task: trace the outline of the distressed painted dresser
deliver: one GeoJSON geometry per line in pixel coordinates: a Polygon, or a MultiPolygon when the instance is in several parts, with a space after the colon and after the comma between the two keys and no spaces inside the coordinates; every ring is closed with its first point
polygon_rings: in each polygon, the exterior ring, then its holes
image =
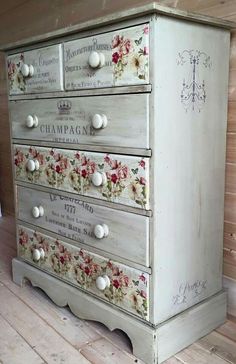
{"type": "Polygon", "coordinates": [[[222,288],[222,258],[225,156],[230,30],[230,23],[161,7],[154,1],[137,7],[88,20],[73,27],[3,47],[7,55],[9,106],[12,135],[12,154],[14,165],[18,257],[13,260],[13,280],[20,285],[25,277],[46,292],[57,305],[68,305],[74,314],[82,318],[100,321],[112,330],[121,329],[130,337],[135,355],[148,364],[159,363],[224,322],[226,313],[226,295],[222,288]]]}

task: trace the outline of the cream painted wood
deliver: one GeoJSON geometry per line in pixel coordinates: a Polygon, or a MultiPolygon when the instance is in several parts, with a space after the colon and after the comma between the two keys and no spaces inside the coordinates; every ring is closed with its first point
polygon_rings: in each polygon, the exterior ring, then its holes
{"type": "MultiPolygon", "coordinates": [[[[147,85],[122,86],[124,87],[120,88],[106,88],[102,90],[102,94],[103,96],[108,95],[117,95],[130,93],[134,94],[145,93],[150,93],[152,88],[150,83],[147,85]]],[[[87,89],[83,90],[64,91],[56,92],[50,92],[50,98],[60,98],[68,97],[91,96],[97,96],[101,95],[101,90],[99,89],[87,89]]],[[[46,93],[41,94],[39,93],[40,94],[35,94],[33,95],[33,99],[48,99],[49,95],[46,93]]],[[[9,95],[9,100],[12,101],[22,100],[22,95],[9,95]]],[[[32,95],[30,94],[25,94],[23,98],[25,100],[32,100],[32,95]]]]}
{"type": "Polygon", "coordinates": [[[18,243],[17,248],[19,257],[38,268],[43,270],[84,291],[89,292],[103,300],[133,314],[144,320],[149,321],[149,304],[151,300],[149,297],[149,274],[106,258],[79,247],[75,247],[63,241],[63,238],[54,238],[48,235],[47,232],[40,232],[27,227],[23,225],[17,225],[17,237],[18,243]]]}
{"type": "Polygon", "coordinates": [[[227,297],[226,292],[221,291],[199,304],[194,306],[177,316],[158,326],[159,329],[157,333],[157,341],[159,345],[159,351],[158,356],[160,364],[171,355],[171,351],[177,352],[181,348],[186,347],[193,341],[204,336],[206,332],[210,332],[216,327],[220,326],[226,319],[226,301],[227,297]],[[185,335],[178,335],[177,333],[181,331],[182,332],[183,326],[185,331],[185,335]],[[189,320],[189,315],[193,314],[192,320],[189,320]],[[176,336],[171,336],[173,332],[175,332],[176,336]],[[188,334],[193,337],[189,339],[188,334]],[[194,336],[195,340],[192,340],[194,336]]]}
{"type": "MultiPolygon", "coordinates": [[[[112,148],[112,152],[116,154],[132,155],[136,156],[151,157],[152,153],[152,149],[142,149],[118,147],[113,146],[112,148]]],[[[92,151],[97,152],[98,149],[97,149],[96,145],[82,144],[81,145],[81,149],[88,151],[92,151]]],[[[33,146],[41,146],[46,147],[48,146],[48,142],[46,142],[31,140],[30,143],[33,146]]],[[[78,144],[74,143],[63,143],[63,147],[67,149],[76,149],[78,148],[78,144]]],[[[112,147],[100,145],[99,147],[99,151],[105,153],[110,153],[112,147]]],[[[29,140],[23,139],[13,139],[14,144],[29,144],[29,140]]],[[[61,148],[62,144],[57,142],[50,142],[50,146],[53,148],[61,148]]]]}
{"type": "MultiPolygon", "coordinates": [[[[112,202],[108,202],[101,200],[96,199],[96,205],[110,208],[114,209],[114,211],[118,210],[119,211],[130,212],[138,215],[150,217],[152,216],[152,211],[150,210],[143,210],[139,209],[138,211],[135,207],[126,206],[119,204],[115,204],[112,202]]],[[[17,186],[20,186],[28,188],[33,186],[29,186],[28,182],[18,181],[17,182],[15,188],[16,190],[17,186]]],[[[51,192],[51,188],[41,186],[37,186],[37,190],[49,193],[51,192]]],[[[83,200],[89,204],[94,203],[94,202],[93,198],[85,196],[83,196],[83,200]]],[[[66,193],[57,189],[56,194],[60,196],[64,196],[65,194],[66,193]]],[[[67,196],[73,199],[74,198],[74,194],[69,192],[66,192],[67,196]]],[[[17,203],[15,209],[17,212],[17,203]]]]}
{"type": "Polygon", "coordinates": [[[69,98],[41,100],[30,100],[14,101],[10,102],[10,114],[12,126],[12,137],[19,139],[38,140],[48,142],[68,143],[79,144],[100,145],[113,147],[115,146],[133,148],[149,149],[149,97],[147,94],[127,95],[101,96],[95,96],[79,98],[69,98]],[[104,128],[94,123],[101,119],[101,115],[105,115],[107,119],[107,124],[104,128]],[[36,116],[38,121],[36,126],[33,118],[36,116]],[[31,127],[28,127],[27,122],[28,118],[31,127]]]}
{"type": "Polygon", "coordinates": [[[59,195],[54,192],[48,193],[28,188],[24,188],[19,186],[17,190],[18,212],[17,217],[21,220],[56,233],[62,236],[72,239],[74,245],[84,244],[95,248],[108,253],[116,255],[117,260],[119,256],[129,260],[149,267],[149,218],[135,214],[121,211],[114,211],[114,209],[100,206],[95,204],[86,202],[83,198],[73,197],[66,195],[59,195]],[[100,239],[95,237],[95,227],[100,224],[106,224],[109,230],[108,236],[100,239]],[[32,214],[32,208],[42,206],[44,210],[43,216],[35,218],[32,214]]]}
{"type": "Polygon", "coordinates": [[[32,147],[20,145],[14,145],[14,154],[15,176],[17,180],[29,182],[33,184],[50,187],[56,189],[75,193],[130,206],[143,209],[149,209],[149,188],[148,184],[149,178],[149,159],[137,157],[110,154],[94,153],[76,150],[55,149],[39,147],[32,147]]]}
{"type": "MultiPolygon", "coordinates": [[[[147,210],[137,209],[133,207],[121,205],[122,204],[115,204],[111,202],[107,202],[102,200],[96,199],[96,205],[111,208],[115,211],[117,210],[119,211],[123,211],[143,216],[152,217],[152,214],[153,215],[151,210],[147,210]]],[[[16,183],[15,188],[18,186],[22,186],[27,188],[31,188],[33,187],[28,184],[28,182],[21,181],[17,181],[17,185],[16,183]]],[[[37,190],[45,192],[50,193],[52,192],[50,188],[42,186],[37,186],[37,190]]],[[[94,201],[92,197],[83,196],[83,200],[88,203],[90,204],[92,203],[93,205],[94,201]]],[[[58,190],[57,189],[56,194],[62,196],[66,194],[62,191],[58,190]]],[[[74,198],[74,194],[72,193],[67,192],[66,195],[72,199],[74,198]]],[[[17,212],[17,203],[15,209],[17,212]]]]}
{"type": "MultiPolygon", "coordinates": [[[[150,267],[146,267],[145,265],[138,264],[137,262],[133,262],[124,258],[120,256],[117,256],[108,252],[104,250],[97,249],[95,246],[91,246],[91,244],[88,248],[88,245],[83,243],[76,243],[77,245],[79,244],[80,248],[86,250],[90,249],[89,250],[90,252],[95,254],[97,255],[101,255],[108,260],[112,259],[110,260],[116,261],[126,266],[126,265],[135,269],[146,273],[150,275],[152,274],[152,270],[150,267]]],[[[17,219],[16,222],[17,225],[22,225],[27,228],[32,230],[36,228],[36,226],[32,224],[30,224],[24,221],[17,219]]],[[[76,246],[74,241],[70,239],[65,236],[61,237],[64,242],[71,246],[76,246]]],[[[46,234],[49,235],[53,239],[57,240],[58,238],[58,234],[53,232],[48,232],[50,231],[46,230],[46,234]]],[[[45,229],[41,228],[42,227],[37,226],[37,232],[41,234],[45,234],[45,229]]],[[[152,278],[151,275],[150,278],[152,278]]]]}
{"type": "MultiPolygon", "coordinates": [[[[118,295],[118,283],[104,268],[93,280],[93,288],[100,292],[100,299],[90,298],[89,287],[84,294],[72,279],[74,270],[70,267],[68,282],[65,260],[70,256],[74,264],[74,249],[86,249],[86,242],[81,243],[57,233],[37,227],[37,233],[33,233],[41,217],[37,217],[34,224],[17,220],[26,231],[19,234],[19,254],[27,259],[30,264],[14,261],[13,265],[21,268],[15,268],[14,279],[20,282],[25,271],[31,279],[35,278],[47,292],[56,281],[56,302],[67,304],[68,290],[73,289],[73,298],[69,298],[71,307],[80,304],[93,314],[88,317],[98,319],[105,323],[110,320],[118,322],[132,339],[134,346],[134,353],[149,364],[158,363],[212,329],[224,320],[226,308],[225,294],[221,292],[223,220],[224,169],[229,37],[229,31],[221,28],[219,23],[214,23],[216,27],[202,24],[202,18],[194,18],[194,22],[181,20],[182,14],[170,11],[167,17],[153,2],[151,14],[150,7],[146,7],[142,18],[136,17],[134,9],[126,14],[132,20],[122,24],[115,13],[108,21],[110,26],[87,28],[84,33],[69,35],[55,41],[65,44],[65,87],[68,91],[47,94],[49,99],[61,98],[90,97],[104,99],[105,95],[117,98],[121,95],[131,99],[133,93],[143,93],[143,86],[148,94],[149,149],[143,148],[87,143],[81,148],[86,155],[86,163],[91,167],[78,169],[77,160],[81,159],[76,143],[63,143],[63,149],[58,142],[32,139],[32,148],[27,147],[28,139],[13,138],[13,143],[18,143],[15,155],[15,164],[17,183],[30,188],[63,196],[65,190],[70,196],[81,195],[86,203],[113,208],[114,217],[118,211],[131,212],[140,216],[149,213],[149,267],[121,256],[114,260],[116,255],[104,250],[98,251],[90,245],[89,251],[92,256],[103,257],[103,262],[115,261],[122,270],[132,272],[132,278],[138,272],[148,275],[149,287],[147,303],[149,316],[146,322],[128,306],[117,307],[106,304],[103,315],[99,310],[100,304],[104,305],[102,294],[112,289],[118,295]],[[116,190],[118,174],[127,175],[127,170],[122,168],[125,160],[129,171],[127,184],[122,192],[116,190]],[[90,190],[82,189],[77,180],[88,172],[92,175],[87,180],[90,190]],[[103,187],[112,181],[114,199],[105,199],[103,187]],[[26,169],[28,159],[39,162],[41,167],[30,172],[26,169]],[[61,238],[67,249],[55,243],[56,257],[52,259],[52,244],[47,243],[61,238]],[[55,268],[64,272],[56,272],[58,280],[50,275],[55,268]],[[103,171],[104,162],[109,164],[110,170],[103,171]],[[48,270],[47,274],[41,270],[44,264],[48,270]],[[143,188],[144,184],[148,186],[149,194],[143,188]],[[140,195],[147,199],[147,203],[141,200],[140,195]],[[58,151],[51,151],[58,144],[58,151]],[[94,157],[98,167],[94,168],[94,157]],[[32,245],[27,244],[30,236],[32,245]],[[41,269],[31,268],[31,264],[41,269]],[[78,296],[86,299],[81,301],[78,296]]],[[[107,131],[109,126],[104,112],[92,116],[93,127],[100,132],[107,131]]],[[[104,222],[99,222],[96,226],[97,240],[109,239],[110,229],[104,222]]],[[[27,131],[35,132],[40,123],[32,112],[27,131]]],[[[36,93],[35,100],[46,99],[44,94],[36,93]]],[[[141,289],[140,296],[143,300],[147,293],[141,289]]],[[[133,305],[141,301],[133,296],[133,305]]],[[[32,95],[25,96],[27,100],[35,99],[32,95]]],[[[36,201],[35,207],[39,210],[40,202],[36,201]]],[[[37,48],[39,44],[32,44],[32,49],[37,48]]],[[[83,318],[82,310],[76,312],[83,318]]],[[[144,279],[141,273],[137,279],[144,279]]],[[[133,279],[130,287],[137,282],[133,279]]],[[[141,304],[142,310],[147,304],[141,304]]]]}
{"type": "MultiPolygon", "coordinates": [[[[125,334],[119,330],[109,331],[106,326],[94,321],[86,321],[76,318],[67,307],[59,307],[40,289],[35,288],[27,282],[25,286],[21,287],[15,284],[12,280],[12,275],[9,270],[11,261],[15,254],[15,246],[14,219],[12,216],[6,216],[1,219],[0,227],[1,233],[0,245],[2,254],[0,258],[1,262],[1,270],[0,283],[4,285],[5,289],[12,292],[14,298],[11,299],[11,305],[8,304],[9,295],[2,295],[0,314],[7,320],[12,318],[11,323],[14,327],[20,333],[24,340],[30,342],[31,346],[34,346],[35,338],[37,341],[39,332],[34,330],[30,335],[30,328],[34,326],[34,320],[29,313],[29,308],[36,313],[38,322],[44,321],[47,326],[47,331],[52,329],[56,331],[60,338],[59,341],[61,346],[61,339],[65,340],[76,348],[84,356],[91,362],[95,362],[104,361],[108,364],[114,363],[131,364],[137,359],[131,354],[132,346],[125,334]],[[22,317],[21,311],[24,312],[24,325],[19,325],[22,317]],[[7,317],[5,310],[8,307],[7,317]],[[16,313],[16,319],[13,318],[16,313]],[[5,241],[8,242],[6,246],[5,241]],[[19,298],[21,302],[19,305],[19,298]]],[[[185,357],[188,364],[192,364],[192,357],[195,347],[197,350],[196,360],[200,355],[203,361],[205,358],[205,363],[209,363],[208,357],[213,361],[220,357],[224,358],[224,364],[229,363],[234,364],[235,351],[235,347],[227,347],[227,339],[224,339],[225,336],[235,341],[236,328],[234,322],[228,321],[217,330],[221,335],[222,340],[220,344],[217,339],[217,347],[213,345],[207,347],[203,345],[201,340],[192,345],[181,353],[175,354],[179,359],[185,357]]],[[[54,344],[51,341],[45,342],[44,337],[40,338],[34,350],[40,354],[41,348],[41,344],[46,343],[43,352],[45,361],[47,352],[54,353],[52,360],[58,355],[56,348],[57,339],[54,335],[54,344]]],[[[17,360],[17,355],[14,356],[12,352],[5,346],[10,364],[14,359],[17,360]]],[[[9,335],[6,339],[9,343],[14,342],[18,344],[13,334],[8,331],[9,335]]],[[[205,338],[204,342],[214,340],[216,333],[212,333],[205,338]]],[[[164,363],[167,364],[175,364],[180,363],[177,359],[171,358],[164,363]]],[[[20,356],[19,346],[17,351],[20,356]]],[[[145,364],[139,359],[139,363],[145,364]]],[[[24,357],[22,354],[22,361],[24,357]]]]}
{"type": "Polygon", "coordinates": [[[103,323],[111,330],[120,329],[127,333],[132,343],[134,355],[141,359],[146,363],[155,364],[159,364],[176,352],[187,346],[198,338],[203,336],[224,322],[226,317],[226,294],[222,291],[203,302],[189,309],[185,312],[167,321],[161,325],[154,327],[144,324],[135,318],[115,309],[111,306],[57,279],[17,259],[13,259],[13,281],[19,285],[22,285],[25,278],[29,279],[33,285],[39,287],[45,291],[48,295],[57,305],[62,306],[68,305],[73,313],[79,317],[85,319],[99,321],[103,323]],[[171,342],[174,342],[174,349],[170,355],[171,342]]]}
{"type": "Polygon", "coordinates": [[[59,91],[63,89],[62,60],[62,45],[55,45],[26,52],[22,52],[7,57],[9,93],[11,95],[17,94],[46,92],[55,91],[59,91]]]}
{"type": "Polygon", "coordinates": [[[154,268],[153,275],[157,278],[153,289],[155,296],[155,324],[167,319],[219,291],[222,287],[222,253],[223,243],[224,197],[227,102],[229,50],[230,35],[227,31],[190,23],[179,22],[175,19],[160,17],[156,24],[156,33],[162,41],[157,43],[155,56],[156,68],[153,91],[156,132],[152,134],[151,146],[153,144],[152,169],[153,173],[150,183],[152,194],[149,199],[154,199],[153,224],[150,230],[150,238],[153,243],[150,253],[152,260],[151,264],[154,268]],[[194,76],[200,91],[196,93],[194,103],[191,95],[187,101],[188,89],[184,90],[181,97],[181,91],[187,84],[191,84],[194,76]],[[199,62],[194,72],[190,56],[199,58],[199,62]],[[166,107],[166,100],[171,100],[171,107],[166,107]],[[201,92],[205,89],[205,97],[201,92]]]}
{"type": "Polygon", "coordinates": [[[69,90],[89,88],[100,88],[116,86],[143,84],[149,83],[149,50],[148,23],[132,27],[103,34],[95,34],[91,37],[74,40],[70,42],[65,42],[64,47],[64,61],[65,83],[65,88],[69,90]]]}

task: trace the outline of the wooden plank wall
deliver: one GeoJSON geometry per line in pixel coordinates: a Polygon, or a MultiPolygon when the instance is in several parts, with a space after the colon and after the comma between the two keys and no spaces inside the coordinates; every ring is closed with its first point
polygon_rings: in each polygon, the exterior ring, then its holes
{"type": "Polygon", "coordinates": [[[5,61],[4,57],[0,52],[0,202],[2,205],[2,211],[12,214],[14,209],[13,195],[12,174],[11,162],[10,153],[10,135],[8,119],[8,112],[7,110],[8,106],[6,84],[5,65],[5,61]]]}
{"type": "MultiPolygon", "coordinates": [[[[85,10],[88,3],[92,4],[90,8],[96,18],[96,13],[102,8],[105,14],[111,10],[109,9],[126,8],[128,0],[66,0],[40,0],[9,0],[1,3],[0,16],[0,44],[3,43],[16,41],[26,37],[40,34],[78,23],[78,18],[86,20],[87,14],[85,10]]],[[[226,192],[225,195],[225,213],[224,262],[225,286],[230,288],[231,292],[236,292],[236,30],[232,35],[232,40],[230,64],[229,97],[227,144],[226,192]]],[[[13,194],[10,153],[10,148],[5,77],[4,64],[4,60],[3,55],[0,55],[0,124],[1,128],[0,137],[0,200],[3,206],[4,212],[13,214],[14,210],[13,203],[13,194]]],[[[170,6],[185,10],[198,12],[203,14],[227,19],[232,21],[236,21],[236,0],[160,0],[161,4],[170,6]]],[[[230,296],[230,313],[236,314],[236,300],[232,293],[230,296]]],[[[131,0],[133,6],[139,4],[141,0],[131,0]]]]}

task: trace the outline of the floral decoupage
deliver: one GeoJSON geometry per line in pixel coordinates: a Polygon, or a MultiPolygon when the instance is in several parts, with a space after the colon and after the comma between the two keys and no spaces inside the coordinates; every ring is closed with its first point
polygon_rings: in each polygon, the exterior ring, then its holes
{"type": "Polygon", "coordinates": [[[7,60],[8,74],[8,79],[9,89],[10,93],[16,94],[25,92],[26,88],[26,82],[21,72],[21,67],[24,62],[24,55],[25,54],[21,53],[20,54],[9,56],[7,60]]]}
{"type": "Polygon", "coordinates": [[[149,77],[149,24],[143,24],[143,25],[136,27],[131,28],[123,32],[117,33],[113,36],[112,45],[112,55],[113,71],[114,85],[120,85],[125,83],[130,84],[135,83],[135,80],[139,80],[138,83],[148,83],[149,77]]]}
{"type": "Polygon", "coordinates": [[[109,201],[145,209],[149,209],[148,181],[149,169],[148,158],[98,153],[93,153],[80,151],[62,150],[51,149],[42,147],[31,147],[16,145],[14,152],[15,175],[17,179],[62,190],[90,196],[109,201]],[[106,181],[102,186],[96,187],[92,184],[91,177],[94,172],[106,173],[106,181]],[[32,172],[28,171],[27,166],[27,161],[31,159],[39,161],[39,169],[32,172]]]}
{"type": "Polygon", "coordinates": [[[127,310],[144,319],[148,320],[149,311],[148,302],[149,285],[148,274],[112,261],[104,258],[96,254],[91,253],[83,249],[77,248],[53,238],[27,228],[23,226],[18,226],[18,253],[20,257],[36,265],[40,268],[58,276],[64,280],[69,282],[106,300],[127,310]],[[97,276],[108,275],[110,282],[110,286],[101,291],[96,286],[96,282],[97,276]],[[39,249],[43,249],[45,256],[37,262],[34,262],[32,256],[34,249],[39,249]]]}

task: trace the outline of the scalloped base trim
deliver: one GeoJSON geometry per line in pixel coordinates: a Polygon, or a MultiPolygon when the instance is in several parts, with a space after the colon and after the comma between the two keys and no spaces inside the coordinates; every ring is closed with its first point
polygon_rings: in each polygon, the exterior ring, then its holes
{"type": "Polygon", "coordinates": [[[125,332],[129,337],[133,346],[133,354],[138,358],[149,364],[159,364],[182,349],[208,333],[226,321],[226,293],[222,291],[208,299],[163,323],[155,328],[101,301],[90,295],[85,293],[74,287],[69,285],[58,279],[18,259],[12,259],[13,281],[22,287],[24,279],[28,279],[33,285],[40,288],[59,306],[63,307],[68,305],[73,313],[81,319],[98,321],[107,326],[110,330],[119,329],[125,332]]]}

